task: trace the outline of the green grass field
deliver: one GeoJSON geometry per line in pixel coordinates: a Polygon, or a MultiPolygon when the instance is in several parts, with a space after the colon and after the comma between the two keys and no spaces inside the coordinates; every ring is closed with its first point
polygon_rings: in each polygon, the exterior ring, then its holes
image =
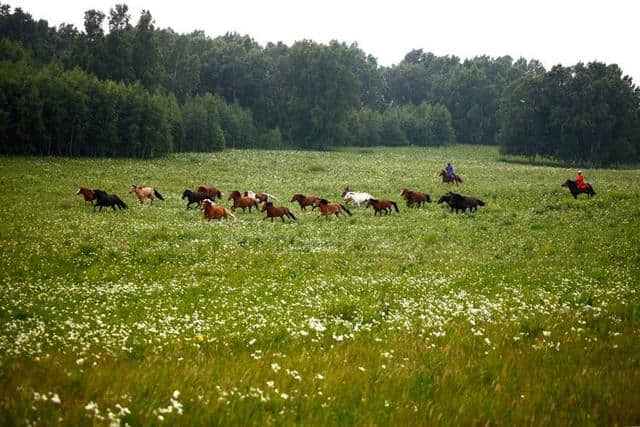
{"type": "Polygon", "coordinates": [[[450,425],[473,424],[532,425],[639,425],[640,419],[640,170],[584,170],[598,194],[594,199],[573,199],[561,183],[575,176],[575,169],[531,166],[500,161],[496,148],[458,146],[434,149],[373,149],[323,153],[313,152],[228,151],[214,154],[183,154],[151,161],[29,158],[0,158],[0,425],[267,425],[450,425]],[[337,201],[345,185],[399,202],[403,186],[423,190],[436,199],[450,188],[435,175],[450,159],[465,180],[459,192],[481,198],[488,204],[476,213],[453,214],[441,204],[410,210],[400,203],[400,213],[379,218],[370,209],[354,208],[352,218],[319,218],[316,212],[303,214],[289,201],[293,193],[313,194],[337,201]],[[262,222],[263,214],[238,212],[238,221],[204,222],[199,210],[186,211],[180,193],[199,184],[215,185],[223,190],[269,191],[298,215],[298,223],[262,222]],[[130,205],[127,211],[93,213],[74,192],[79,185],[115,192],[130,205]],[[167,201],[141,206],[127,190],[131,184],[155,185],[167,201]]]}

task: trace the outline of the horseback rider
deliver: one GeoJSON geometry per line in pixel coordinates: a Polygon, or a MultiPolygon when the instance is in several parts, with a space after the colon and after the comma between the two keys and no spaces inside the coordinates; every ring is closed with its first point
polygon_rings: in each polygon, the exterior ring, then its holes
{"type": "Polygon", "coordinates": [[[445,168],[445,171],[447,175],[449,178],[453,178],[454,176],[454,169],[450,162],[448,162],[445,168]]]}
{"type": "Polygon", "coordinates": [[[588,183],[584,181],[583,171],[579,169],[578,174],[576,180],[576,184],[580,190],[586,190],[588,187],[588,183]]]}

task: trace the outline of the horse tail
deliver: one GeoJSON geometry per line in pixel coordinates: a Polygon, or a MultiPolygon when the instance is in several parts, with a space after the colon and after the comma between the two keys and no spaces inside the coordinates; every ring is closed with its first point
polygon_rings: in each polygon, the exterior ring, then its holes
{"type": "Polygon", "coordinates": [[[287,208],[285,212],[286,212],[286,213],[291,219],[295,221],[296,220],[297,220],[294,214],[287,208]]]}
{"type": "Polygon", "coordinates": [[[163,201],[165,200],[161,194],[156,190],[154,188],[154,195],[159,199],[163,201]]]}
{"type": "Polygon", "coordinates": [[[116,195],[114,195],[114,199],[115,198],[118,205],[123,209],[127,209],[127,205],[116,195]]]}
{"type": "Polygon", "coordinates": [[[352,216],[352,214],[344,205],[340,204],[339,206],[350,216],[352,216]]]}
{"type": "Polygon", "coordinates": [[[395,208],[396,212],[399,213],[399,210],[397,205],[396,202],[392,201],[390,201],[391,205],[395,208]]]}
{"type": "Polygon", "coordinates": [[[456,177],[458,181],[458,182],[462,183],[463,182],[462,178],[458,175],[456,175],[456,177]]]}
{"type": "Polygon", "coordinates": [[[224,207],[225,212],[235,220],[237,219],[236,217],[229,209],[225,208],[224,207]]]}

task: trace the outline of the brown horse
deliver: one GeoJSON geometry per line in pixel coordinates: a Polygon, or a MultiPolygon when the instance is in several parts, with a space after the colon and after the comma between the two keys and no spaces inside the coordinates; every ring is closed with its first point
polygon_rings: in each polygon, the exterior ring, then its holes
{"type": "Polygon", "coordinates": [[[222,198],[222,194],[220,190],[219,190],[215,187],[208,187],[201,185],[199,186],[198,186],[196,190],[197,192],[205,194],[206,196],[211,198],[211,200],[215,200],[216,198],[220,199],[222,198]]]}
{"type": "Polygon", "coordinates": [[[415,191],[408,190],[407,188],[403,188],[401,195],[406,201],[407,207],[412,207],[415,203],[419,207],[425,203],[431,203],[431,198],[427,193],[415,191]]]}
{"type": "Polygon", "coordinates": [[[372,206],[374,210],[374,216],[378,214],[382,215],[383,210],[387,216],[391,211],[391,207],[393,206],[398,214],[399,210],[395,202],[387,199],[380,200],[374,199],[369,199],[367,203],[367,207],[372,206]]]}
{"type": "Polygon", "coordinates": [[[227,218],[227,216],[231,216],[235,221],[236,217],[228,209],[223,206],[217,205],[210,199],[206,199],[202,201],[203,214],[203,218],[209,221],[212,219],[218,219],[227,218]]]}
{"type": "Polygon", "coordinates": [[[455,183],[457,187],[458,183],[462,183],[463,181],[459,175],[455,174],[451,176],[448,175],[445,170],[441,170],[440,174],[438,175],[442,177],[442,182],[445,183],[455,183]]]}
{"type": "Polygon", "coordinates": [[[135,185],[131,185],[129,193],[135,193],[139,200],[142,205],[145,198],[151,199],[151,206],[156,196],[159,199],[164,201],[163,196],[156,190],[152,187],[148,186],[146,187],[142,187],[135,185]]]}
{"type": "Polygon", "coordinates": [[[316,204],[320,199],[320,198],[310,195],[311,196],[306,196],[302,194],[294,194],[290,202],[294,202],[294,201],[298,202],[302,211],[306,211],[307,206],[311,206],[314,211],[316,204]]]}
{"type": "Polygon", "coordinates": [[[258,203],[255,199],[249,196],[242,196],[239,191],[235,190],[230,193],[230,194],[227,200],[233,199],[233,204],[230,210],[234,210],[238,208],[242,208],[243,213],[248,206],[250,213],[252,207],[259,208],[258,203]]]}
{"type": "Polygon", "coordinates": [[[350,216],[352,215],[351,213],[344,205],[336,203],[330,203],[325,199],[318,199],[314,205],[319,208],[322,216],[327,216],[335,214],[338,218],[340,213],[347,214],[350,216]]]}
{"type": "Polygon", "coordinates": [[[266,211],[267,215],[263,220],[266,220],[270,218],[273,223],[273,218],[280,217],[283,223],[285,222],[283,217],[287,217],[294,221],[297,219],[290,211],[287,207],[275,207],[272,202],[265,202],[261,209],[262,213],[266,211]]]}
{"type": "Polygon", "coordinates": [[[95,192],[90,189],[83,187],[81,187],[77,189],[76,195],[82,194],[84,199],[84,206],[86,206],[89,201],[93,206],[93,202],[96,198],[95,192]]]}

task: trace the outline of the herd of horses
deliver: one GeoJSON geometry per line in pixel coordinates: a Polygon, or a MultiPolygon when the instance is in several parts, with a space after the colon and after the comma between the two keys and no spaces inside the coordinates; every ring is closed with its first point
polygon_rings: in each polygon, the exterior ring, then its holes
{"type": "MultiPolygon", "coordinates": [[[[274,206],[276,197],[270,193],[247,191],[243,193],[237,190],[230,191],[227,199],[232,201],[229,209],[216,202],[223,199],[223,193],[216,187],[199,186],[193,191],[187,188],[182,194],[182,200],[187,200],[187,211],[194,204],[202,210],[204,219],[209,220],[213,219],[236,218],[233,212],[241,208],[244,213],[247,208],[250,213],[253,208],[267,215],[263,220],[280,218],[284,223],[286,218],[292,221],[298,220],[287,206],[274,206]]],[[[352,212],[347,208],[346,203],[358,206],[373,207],[374,216],[390,215],[393,211],[400,213],[396,201],[385,199],[379,199],[366,192],[357,192],[346,186],[341,193],[344,203],[333,203],[326,199],[314,195],[294,194],[289,202],[298,202],[301,211],[305,212],[309,206],[313,212],[317,208],[321,216],[352,216],[352,212]]],[[[94,212],[97,208],[109,207],[122,210],[128,207],[116,194],[109,194],[103,190],[80,187],[75,194],[83,196],[85,205],[92,203],[94,212]]],[[[479,206],[486,206],[485,202],[475,197],[463,195],[449,191],[438,199],[437,204],[446,203],[452,212],[475,212],[479,206]]],[[[400,194],[405,201],[407,208],[422,207],[432,202],[430,195],[425,192],[403,188],[400,194]]],[[[129,189],[130,194],[135,194],[141,204],[149,198],[151,206],[156,198],[164,202],[164,198],[154,187],[133,185],[129,189]]],[[[591,185],[581,188],[573,180],[568,180],[560,186],[568,188],[574,198],[583,193],[590,198],[596,194],[591,185]]],[[[458,175],[448,176],[443,170],[440,174],[444,183],[459,185],[463,181],[458,175]]]]}

